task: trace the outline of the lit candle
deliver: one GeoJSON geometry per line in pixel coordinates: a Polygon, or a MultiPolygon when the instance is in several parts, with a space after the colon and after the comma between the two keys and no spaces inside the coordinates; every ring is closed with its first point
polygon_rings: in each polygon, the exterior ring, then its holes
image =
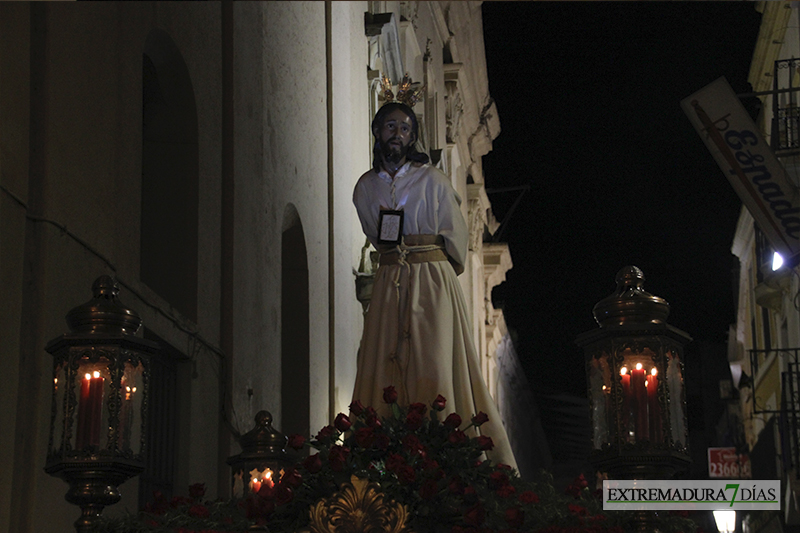
{"type": "Polygon", "coordinates": [[[87,443],[89,439],[89,428],[91,423],[90,416],[89,400],[90,396],[90,390],[92,375],[87,372],[81,382],[81,387],[78,414],[78,420],[76,436],[76,449],[82,449],[87,443]]]}
{"type": "Polygon", "coordinates": [[[130,449],[130,443],[133,419],[133,399],[137,389],[127,384],[123,378],[122,387],[122,400],[119,421],[119,447],[124,450],[130,449]]]}
{"type": "Polygon", "coordinates": [[[251,480],[249,484],[250,491],[253,493],[257,493],[265,485],[270,488],[275,487],[272,478],[272,472],[269,468],[265,468],[263,472],[255,469],[250,472],[251,476],[251,480]]]}
{"type": "Polygon", "coordinates": [[[99,447],[100,439],[100,431],[102,423],[102,407],[104,378],[100,376],[100,372],[95,371],[91,380],[89,395],[89,407],[91,414],[90,421],[89,440],[88,444],[99,447]]]}
{"type": "Polygon", "coordinates": [[[650,438],[652,442],[660,442],[662,438],[661,433],[661,419],[657,393],[658,385],[657,368],[653,367],[648,378],[647,388],[648,404],[650,431],[650,438]]]}
{"type": "Polygon", "coordinates": [[[630,435],[628,429],[631,404],[630,377],[627,367],[622,367],[620,371],[622,387],[623,392],[622,396],[623,400],[622,405],[622,417],[621,421],[624,435],[626,441],[630,435]]]}
{"type": "Polygon", "coordinates": [[[647,404],[647,394],[645,382],[645,371],[641,363],[637,363],[636,368],[631,371],[631,386],[634,402],[633,401],[636,424],[636,437],[637,441],[645,438],[649,438],[647,404]]]}

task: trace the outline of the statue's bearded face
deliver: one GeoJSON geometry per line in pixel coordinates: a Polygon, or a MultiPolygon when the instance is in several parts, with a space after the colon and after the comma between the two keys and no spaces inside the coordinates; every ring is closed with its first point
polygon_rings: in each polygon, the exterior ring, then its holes
{"type": "Polygon", "coordinates": [[[397,163],[405,159],[411,144],[414,140],[412,119],[401,110],[398,109],[387,115],[379,131],[379,138],[381,151],[384,159],[390,163],[397,163]]]}

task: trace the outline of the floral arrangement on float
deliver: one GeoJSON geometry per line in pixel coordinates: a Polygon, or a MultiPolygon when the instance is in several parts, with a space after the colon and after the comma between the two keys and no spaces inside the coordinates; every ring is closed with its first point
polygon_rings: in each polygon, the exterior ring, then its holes
{"type": "MultiPolygon", "coordinates": [[[[563,492],[555,490],[550,473],[542,472],[537,480],[523,480],[513,468],[483,459],[493,445],[490,436],[467,436],[489,419],[481,412],[465,420],[454,412],[442,418],[447,400],[440,395],[428,406],[419,402],[400,408],[394,387],[384,388],[384,400],[391,408],[391,416],[381,418],[373,408],[355,400],[350,406],[350,415],[339,414],[332,425],[324,427],[311,439],[291,434],[288,445],[298,451],[310,448],[307,457],[282,473],[278,482],[263,483],[257,493],[229,500],[206,501],[204,484],[191,485],[188,496],[168,499],[158,493],[140,514],[104,519],[98,533],[208,533],[262,531],[278,532],[355,531],[321,524],[321,520],[345,522],[354,518],[346,516],[352,505],[364,504],[364,509],[378,510],[383,526],[375,531],[466,533],[624,533],[633,515],[628,512],[603,512],[599,491],[592,491],[582,474],[563,492]],[[337,511],[344,514],[334,518],[325,514],[337,511]]],[[[663,533],[695,533],[697,526],[684,512],[658,516],[658,529],[663,533]]]]}

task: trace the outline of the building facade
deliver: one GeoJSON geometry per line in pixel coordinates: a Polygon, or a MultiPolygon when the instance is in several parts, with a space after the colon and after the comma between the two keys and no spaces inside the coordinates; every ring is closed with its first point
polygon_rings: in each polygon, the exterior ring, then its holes
{"type": "MultiPolygon", "coordinates": [[[[720,429],[734,437],[729,443],[748,453],[753,479],[781,479],[782,511],[774,516],[755,518],[745,521],[745,532],[793,530],[800,524],[798,500],[798,474],[800,467],[800,426],[797,422],[800,414],[800,399],[798,395],[800,351],[800,285],[797,274],[798,266],[774,264],[774,249],[748,210],[742,207],[731,249],[739,261],[737,289],[737,320],[729,335],[728,355],[734,384],[739,391],[731,397],[738,399],[720,429]]],[[[758,2],[757,7],[762,14],[762,22],[750,70],[749,81],[759,101],[742,94],[742,101],[783,166],[796,191],[800,185],[800,151],[797,106],[799,100],[796,57],[800,57],[800,35],[798,31],[798,10],[795,3],[758,2]]]]}
{"type": "Polygon", "coordinates": [[[486,192],[481,159],[500,132],[499,115],[489,93],[479,2],[128,2],[98,4],[17,2],[0,4],[0,288],[0,357],[4,378],[0,396],[0,531],[49,533],[68,529],[79,512],[64,500],[66,484],[43,473],[50,424],[52,359],[43,349],[49,340],[66,332],[65,313],[90,299],[93,279],[108,273],[120,284],[120,300],[143,317],[142,335],[163,347],[154,370],[151,412],[157,426],[146,472],[121,486],[123,500],[105,513],[137,509],[156,490],[180,495],[191,482],[207,482],[210,497],[229,495],[230,480],[225,458],[240,452],[235,437],[252,429],[255,413],[267,408],[283,433],[313,433],[350,405],[363,318],[355,287],[356,271],[363,268],[364,240],[351,199],[354,182],[371,164],[370,120],[379,103],[378,76],[385,73],[396,82],[405,73],[427,86],[419,110],[424,148],[452,180],[470,228],[470,259],[461,281],[472,316],[476,344],[489,388],[496,399],[514,396],[505,390],[495,355],[507,334],[501,312],[491,307],[491,290],[512,266],[508,246],[482,242],[497,227],[486,192]]]}

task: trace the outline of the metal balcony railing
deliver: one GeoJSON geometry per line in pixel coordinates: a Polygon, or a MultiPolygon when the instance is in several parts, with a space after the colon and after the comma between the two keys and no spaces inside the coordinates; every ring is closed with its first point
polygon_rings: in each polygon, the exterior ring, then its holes
{"type": "Polygon", "coordinates": [[[781,453],[783,460],[784,471],[797,470],[800,466],[800,363],[794,362],[788,364],[788,370],[782,373],[782,393],[781,410],[778,421],[781,439],[781,453]]]}
{"type": "Polygon", "coordinates": [[[773,114],[771,128],[771,143],[773,151],[777,153],[800,152],[800,102],[796,93],[799,89],[796,78],[800,62],[798,58],[775,60],[773,79],[773,114]]]}
{"type": "Polygon", "coordinates": [[[774,355],[780,365],[780,358],[789,359],[780,375],[780,393],[781,401],[778,409],[765,409],[761,399],[756,393],[756,386],[753,382],[752,398],[754,415],[776,415],[780,438],[780,444],[776,443],[776,451],[780,452],[781,462],[786,473],[794,469],[800,475],[800,348],[791,348],[787,349],[763,350],[749,350],[751,368],[754,378],[759,375],[759,366],[763,367],[764,363],[774,355]]]}

